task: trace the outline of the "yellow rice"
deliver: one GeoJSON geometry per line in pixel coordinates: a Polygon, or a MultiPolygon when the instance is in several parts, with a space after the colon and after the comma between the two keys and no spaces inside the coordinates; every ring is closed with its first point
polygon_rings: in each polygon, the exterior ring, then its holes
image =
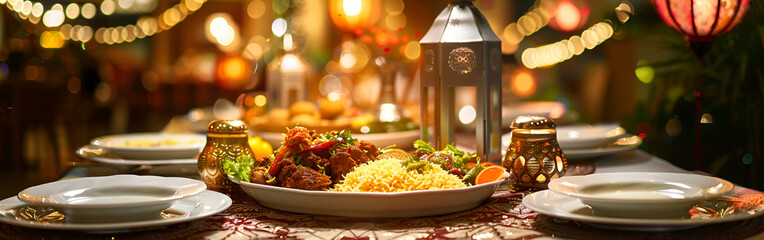
{"type": "Polygon", "coordinates": [[[420,173],[417,171],[407,171],[398,159],[392,158],[386,158],[368,162],[364,164],[357,166],[349,173],[345,177],[344,181],[335,185],[332,191],[351,192],[396,192],[422,190],[444,189],[461,188],[467,186],[456,176],[448,173],[436,165],[431,170],[420,173]]]}

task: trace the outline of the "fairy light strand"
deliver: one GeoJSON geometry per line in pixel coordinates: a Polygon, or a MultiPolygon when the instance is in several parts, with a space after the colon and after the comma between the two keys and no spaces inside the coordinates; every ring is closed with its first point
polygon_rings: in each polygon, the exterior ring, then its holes
{"type": "Polygon", "coordinates": [[[4,4],[13,12],[17,13],[19,18],[30,22],[36,25],[41,23],[47,28],[45,38],[41,36],[40,40],[43,47],[60,47],[59,40],[71,40],[85,43],[94,40],[99,43],[106,44],[115,44],[131,42],[137,39],[141,39],[170,29],[187,18],[191,14],[201,8],[207,0],[182,0],[178,4],[166,9],[156,16],[147,16],[139,17],[136,23],[123,26],[103,27],[96,29],[86,25],[72,25],[64,22],[80,18],[91,19],[99,12],[107,16],[115,13],[117,8],[124,12],[131,8],[135,9],[137,2],[124,0],[116,2],[112,0],[105,0],[98,6],[92,3],[79,4],[75,3],[62,4],[56,3],[46,10],[42,3],[28,0],[0,0],[0,4],[4,4]]]}
{"type": "MultiPolygon", "coordinates": [[[[590,50],[596,47],[612,37],[614,33],[614,25],[616,24],[609,20],[604,20],[583,31],[580,35],[576,35],[569,38],[553,43],[537,47],[526,48],[521,55],[521,61],[525,67],[531,69],[552,66],[565,61],[573,57],[582,54],[586,49],[590,50]]],[[[621,23],[625,23],[633,12],[633,8],[628,1],[623,1],[616,9],[616,15],[621,23]]]]}

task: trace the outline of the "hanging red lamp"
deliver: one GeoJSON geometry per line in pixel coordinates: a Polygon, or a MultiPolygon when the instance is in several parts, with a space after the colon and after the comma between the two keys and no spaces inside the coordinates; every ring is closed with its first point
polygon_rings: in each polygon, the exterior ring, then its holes
{"type": "Polygon", "coordinates": [[[684,35],[695,53],[700,57],[710,48],[710,44],[717,36],[730,30],[740,23],[748,10],[751,0],[652,0],[652,3],[664,22],[684,35]]]}

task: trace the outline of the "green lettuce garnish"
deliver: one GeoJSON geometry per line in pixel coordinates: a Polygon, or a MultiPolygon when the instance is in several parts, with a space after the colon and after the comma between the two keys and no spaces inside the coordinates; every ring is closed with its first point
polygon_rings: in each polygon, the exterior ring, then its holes
{"type": "Polygon", "coordinates": [[[429,153],[435,152],[436,150],[426,142],[420,139],[419,139],[414,142],[414,147],[418,150],[422,150],[429,153]]]}
{"type": "Polygon", "coordinates": [[[240,181],[246,182],[250,182],[250,178],[252,170],[254,166],[254,161],[248,157],[243,155],[239,155],[234,161],[230,158],[225,158],[223,161],[222,166],[225,173],[231,175],[235,178],[240,181]]]}

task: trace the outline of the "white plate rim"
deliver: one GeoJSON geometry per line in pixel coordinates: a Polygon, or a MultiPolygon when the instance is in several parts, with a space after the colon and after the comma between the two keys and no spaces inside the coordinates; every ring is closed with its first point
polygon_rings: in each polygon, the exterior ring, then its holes
{"type": "MultiPolygon", "coordinates": [[[[90,152],[87,150],[99,146],[90,145],[86,145],[81,147],[75,151],[77,156],[99,162],[107,164],[116,165],[165,165],[188,164],[196,164],[199,159],[193,158],[171,159],[159,159],[155,160],[139,159],[115,158],[100,156],[96,153],[90,152]]],[[[110,150],[102,149],[105,151],[109,151],[110,150]]]]}
{"type": "MultiPolygon", "coordinates": [[[[493,182],[454,189],[405,191],[389,193],[385,192],[351,192],[317,191],[287,188],[239,181],[230,176],[229,177],[233,182],[239,184],[244,191],[257,202],[266,207],[284,211],[307,214],[369,218],[401,218],[420,217],[446,214],[461,211],[468,210],[467,206],[474,207],[471,203],[483,202],[496,192],[500,185],[505,181],[509,174],[505,172],[504,179],[493,182]],[[462,196],[468,193],[480,193],[474,197],[460,198],[451,204],[446,203],[440,210],[423,210],[415,212],[404,211],[408,208],[405,202],[414,199],[425,199],[437,196],[441,197],[446,195],[455,196],[462,196]],[[366,207],[360,212],[336,212],[330,211],[341,206],[330,204],[326,205],[316,204],[306,210],[299,202],[312,201],[328,201],[330,200],[338,201],[373,202],[381,204],[381,208],[370,208],[366,207]],[[252,196],[249,192],[264,192],[273,194],[296,196],[298,200],[271,205],[274,199],[260,195],[252,196]],[[393,208],[401,211],[389,212],[391,206],[398,206],[393,208]],[[484,194],[487,194],[484,198],[478,198],[484,194]],[[387,202],[396,204],[386,204],[387,202]],[[486,193],[490,190],[490,194],[486,193]],[[378,203],[381,201],[386,203],[378,203]]],[[[344,206],[343,209],[356,209],[360,206],[344,206]]],[[[450,203],[455,201],[447,201],[450,203]]]]}
{"type": "Polygon", "coordinates": [[[553,192],[575,198],[588,200],[603,201],[614,203],[635,203],[658,204],[673,201],[699,201],[705,199],[716,198],[732,190],[734,186],[731,182],[717,177],[688,173],[651,172],[617,172],[613,173],[598,173],[585,175],[564,177],[552,180],[549,184],[549,190],[553,192]],[[692,180],[705,179],[712,180],[721,185],[721,190],[712,194],[684,196],[684,198],[678,199],[633,199],[611,198],[589,195],[577,192],[565,191],[560,187],[562,181],[586,181],[592,178],[615,179],[619,180],[626,179],[655,180],[660,181],[668,178],[683,179],[687,181],[681,183],[696,186],[695,181],[689,181],[692,180]]]}
{"type": "MultiPolygon", "coordinates": [[[[191,210],[201,207],[203,211],[196,213],[190,210],[187,215],[164,219],[143,220],[118,223],[69,223],[57,224],[41,223],[0,216],[0,222],[17,226],[41,229],[64,230],[81,230],[88,231],[117,230],[150,227],[162,226],[191,221],[214,215],[228,209],[232,204],[231,198],[221,193],[209,190],[206,190],[198,195],[181,199],[170,208],[185,204],[192,204],[196,205],[191,210]]],[[[13,208],[26,204],[15,197],[10,197],[0,201],[0,207],[7,206],[7,208],[13,208]]]]}
{"type": "Polygon", "coordinates": [[[731,216],[707,219],[662,219],[658,218],[654,219],[642,218],[624,218],[600,216],[593,216],[577,214],[559,209],[560,203],[564,202],[576,201],[582,208],[587,207],[577,199],[556,193],[549,190],[544,190],[527,195],[523,198],[522,203],[524,206],[538,213],[554,217],[582,222],[615,225],[648,226],[693,226],[728,222],[742,220],[756,217],[764,215],[764,210],[751,214],[738,214],[731,216]],[[532,199],[540,198],[539,202],[546,202],[555,207],[548,208],[540,204],[535,204],[532,199]]]}
{"type": "Polygon", "coordinates": [[[90,177],[74,178],[45,183],[27,188],[21,191],[17,194],[17,198],[21,201],[31,205],[46,206],[57,208],[78,209],[86,209],[110,207],[127,207],[151,205],[174,201],[199,194],[206,190],[206,183],[197,180],[179,177],[168,177],[145,175],[119,174],[110,176],[90,177]],[[38,200],[48,198],[44,195],[50,196],[58,194],[64,191],[74,191],[70,188],[82,188],[90,186],[99,185],[103,187],[118,186],[126,186],[133,187],[137,184],[147,186],[164,186],[175,185],[175,193],[172,195],[155,199],[128,203],[108,203],[86,204],[69,204],[65,202],[61,202],[38,200]],[[36,191],[41,192],[40,196],[30,192],[36,191]],[[45,189],[57,189],[58,192],[48,190],[45,189]]]}
{"type": "MultiPolygon", "coordinates": [[[[228,176],[232,181],[240,185],[252,188],[258,188],[266,190],[288,192],[288,193],[305,195],[328,196],[340,196],[363,197],[391,197],[432,193],[441,192],[458,192],[475,190],[475,189],[492,187],[502,183],[506,178],[492,182],[476,185],[469,186],[462,188],[427,190],[404,191],[400,192],[348,192],[328,191],[308,190],[289,188],[278,186],[274,186],[240,181],[228,176]]],[[[508,174],[504,175],[508,177],[508,174]]]]}
{"type": "Polygon", "coordinates": [[[147,137],[151,138],[162,137],[176,137],[181,138],[186,137],[203,139],[207,140],[205,134],[193,133],[175,133],[153,132],[139,132],[137,133],[128,133],[108,135],[97,137],[91,140],[90,144],[109,150],[130,151],[141,151],[145,152],[166,151],[180,151],[200,149],[204,147],[205,143],[200,141],[198,144],[184,144],[165,146],[142,146],[138,147],[130,146],[115,146],[108,144],[102,144],[105,142],[114,141],[111,139],[128,138],[134,138],[147,137]]]}
{"type": "Polygon", "coordinates": [[[598,124],[581,124],[557,126],[556,131],[557,139],[561,147],[565,145],[576,147],[568,147],[568,149],[583,149],[595,147],[600,144],[614,141],[616,139],[620,138],[626,133],[624,129],[615,123],[602,123],[598,124]],[[567,135],[572,131],[577,131],[582,133],[576,138],[571,138],[567,135]],[[608,136],[607,133],[620,128],[617,135],[608,136]]]}
{"type": "Polygon", "coordinates": [[[638,140],[633,143],[626,144],[622,145],[614,145],[614,146],[585,149],[562,149],[564,154],[565,154],[566,158],[571,159],[591,158],[608,155],[621,152],[635,149],[641,145],[643,141],[640,137],[632,134],[624,134],[615,139],[630,138],[634,137],[638,140]]]}

